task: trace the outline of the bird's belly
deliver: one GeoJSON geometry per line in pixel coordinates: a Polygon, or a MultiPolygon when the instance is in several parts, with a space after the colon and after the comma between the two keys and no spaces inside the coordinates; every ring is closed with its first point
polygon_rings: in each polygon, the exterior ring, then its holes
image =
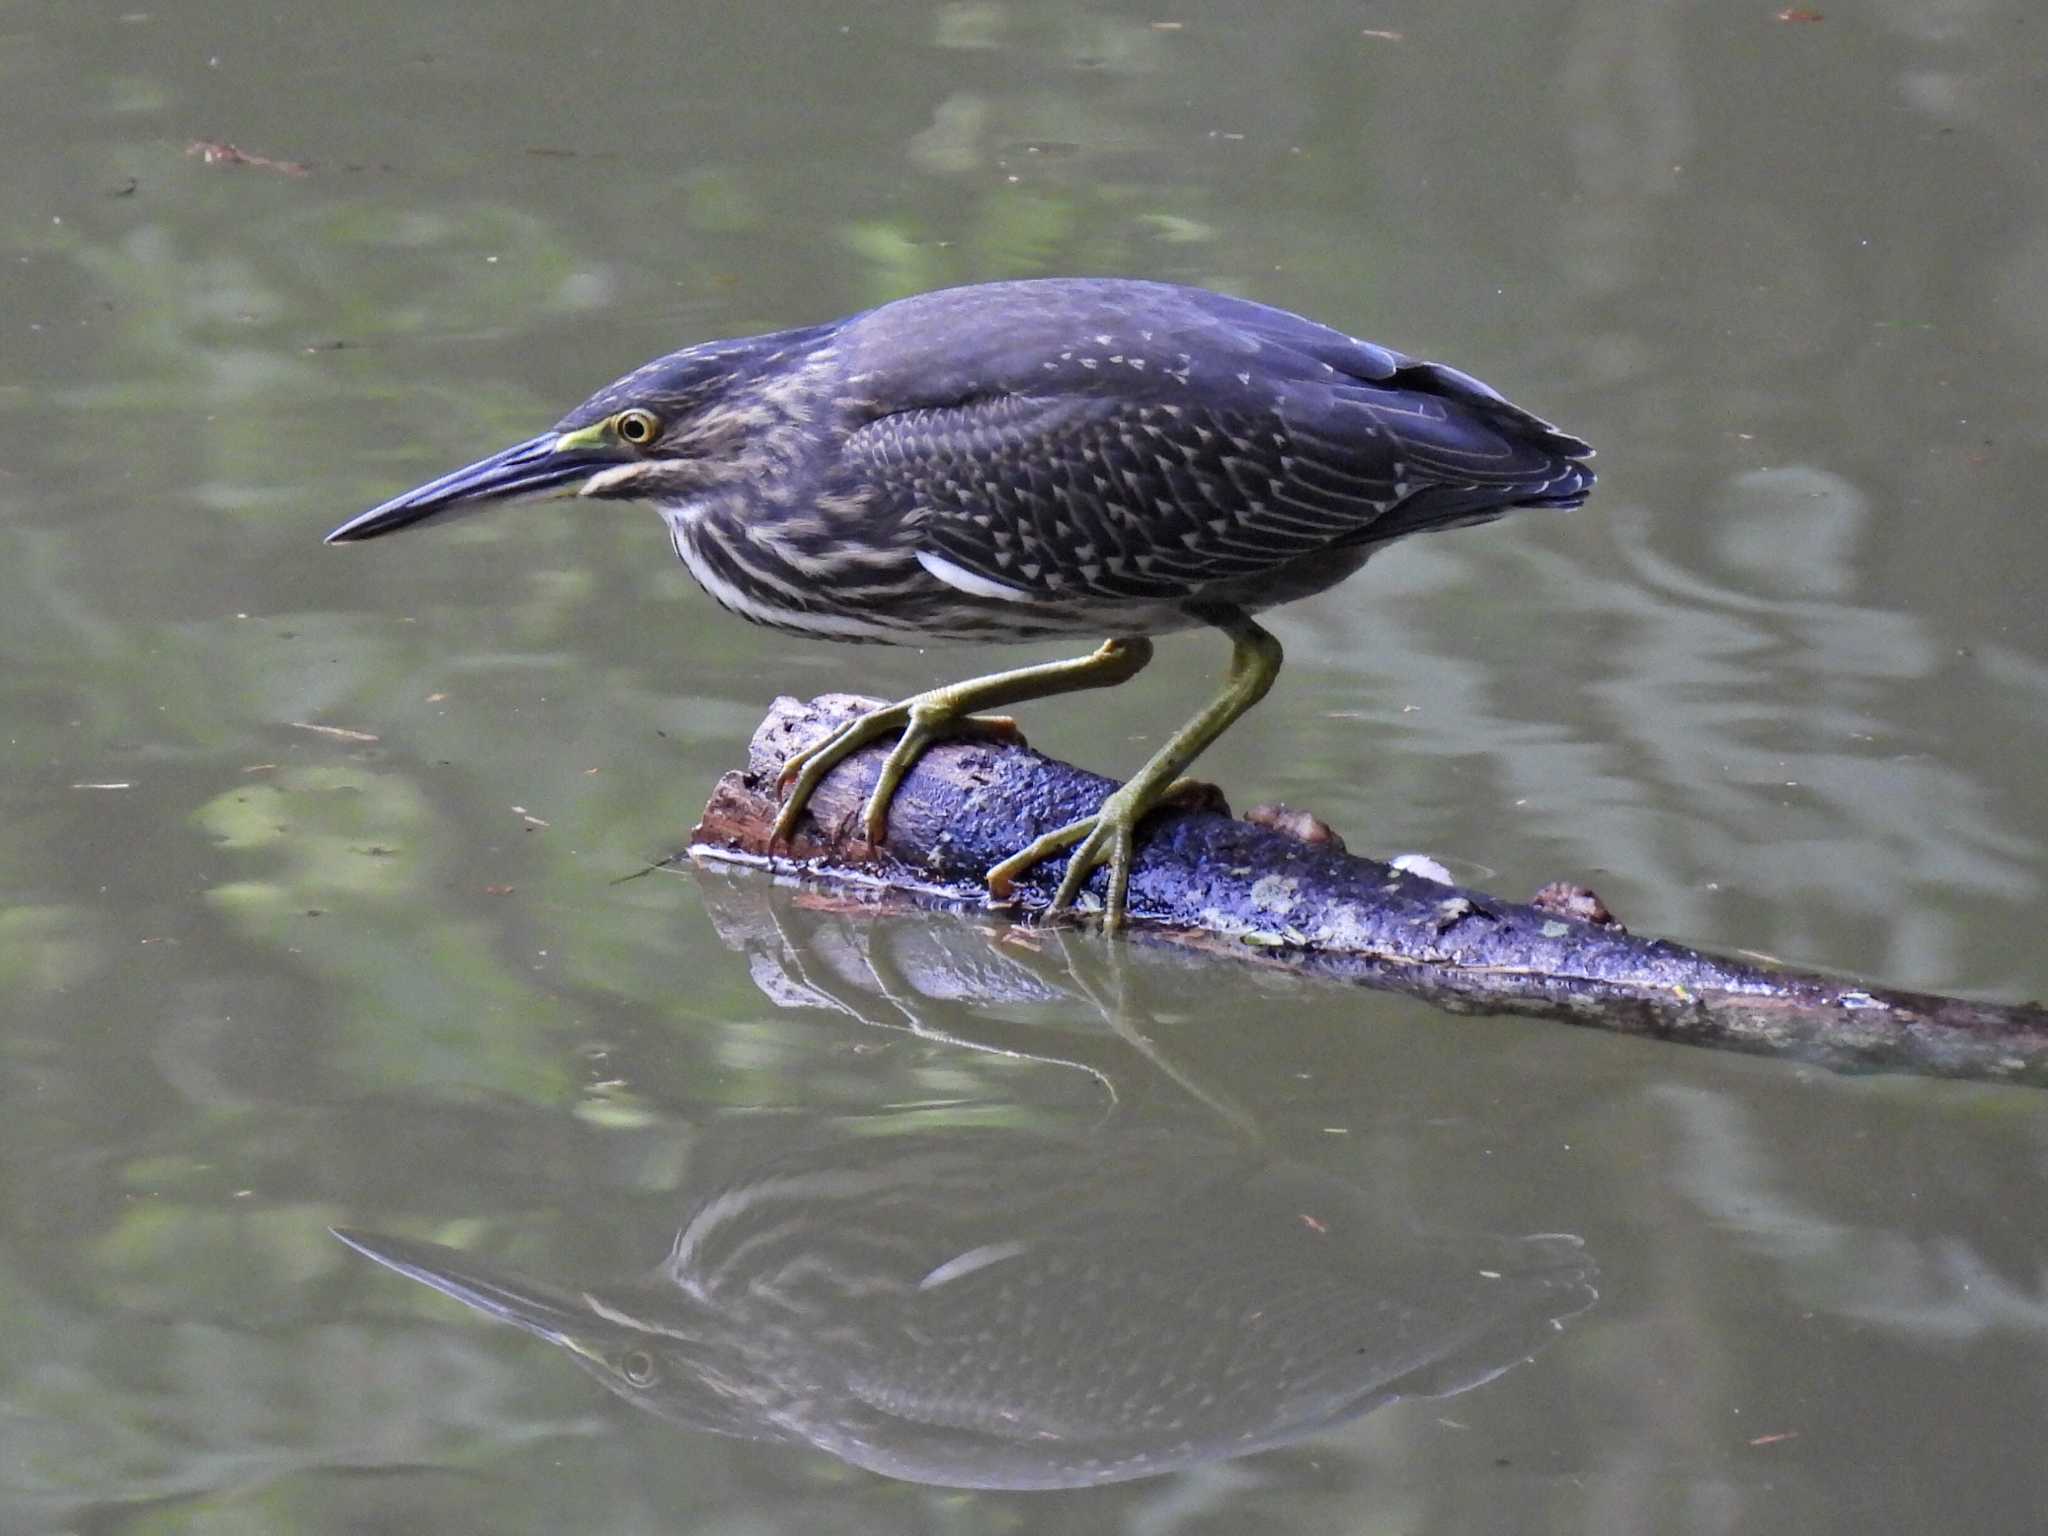
{"type": "Polygon", "coordinates": [[[853,568],[814,572],[790,561],[775,545],[751,539],[740,529],[716,528],[694,507],[661,507],[676,553],[698,583],[723,607],[749,621],[789,632],[843,641],[915,645],[936,642],[1025,642],[1058,637],[1151,636],[1200,627],[1225,608],[1253,613],[1321,591],[1350,575],[1366,560],[1365,548],[1318,552],[1251,581],[1214,583],[1172,598],[1080,592],[999,594],[993,582],[980,591],[943,579],[907,548],[891,558],[882,550],[853,568]]]}
{"type": "Polygon", "coordinates": [[[1033,594],[1017,599],[967,592],[934,577],[916,628],[917,636],[946,641],[1024,641],[1062,636],[1155,636],[1210,625],[1221,611],[1232,610],[1249,615],[1314,595],[1346,579],[1364,564],[1370,550],[1359,548],[1321,551],[1250,579],[1209,583],[1172,599],[1108,594],[1033,594]]]}
{"type": "Polygon", "coordinates": [[[1039,600],[1026,604],[967,596],[934,581],[928,616],[918,633],[944,641],[1019,642],[1058,637],[1150,636],[1197,627],[1206,622],[1181,605],[1147,600],[1104,598],[1059,601],[1039,600]]]}
{"type": "Polygon", "coordinates": [[[1201,623],[1171,603],[1095,598],[1018,602],[967,593],[932,576],[907,549],[896,559],[875,558],[850,571],[808,572],[739,530],[713,526],[697,507],[660,507],[676,554],[702,588],[724,608],[749,621],[788,632],[844,641],[915,645],[934,642],[1026,641],[1065,635],[1152,634],[1201,623]]]}
{"type": "Polygon", "coordinates": [[[910,560],[866,567],[852,579],[824,579],[792,562],[773,545],[749,538],[743,530],[713,527],[697,506],[661,506],[659,510],[669,528],[673,550],[701,587],[723,607],[748,621],[789,632],[856,642],[916,643],[916,637],[898,589],[921,574],[910,560]]]}

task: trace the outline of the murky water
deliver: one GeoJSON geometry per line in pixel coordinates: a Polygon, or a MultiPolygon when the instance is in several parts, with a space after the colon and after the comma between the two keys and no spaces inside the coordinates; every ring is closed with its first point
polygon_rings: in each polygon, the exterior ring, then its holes
{"type": "MultiPolygon", "coordinates": [[[[0,1525],[10,1530],[1707,1532],[2038,1529],[2048,1356],[2048,1116],[2037,1093],[1810,1072],[1327,990],[1073,935],[851,914],[750,878],[638,870],[673,850],[775,692],[905,691],[1046,651],[836,649],[741,626],[688,586],[650,513],[553,504],[346,551],[317,542],[345,514],[543,425],[599,381],[680,342],[803,322],[948,280],[1113,270],[1224,286],[1471,369],[1603,450],[1592,506],[1404,545],[1345,587],[1276,617],[1291,659],[1276,693],[1202,764],[1237,797],[1309,804],[1368,850],[1424,849],[1504,895],[1584,879],[1637,929],[1932,989],[2011,999],[2048,993],[2040,929],[2048,774],[2044,368],[2048,368],[2047,24],[2019,0],[1829,6],[1819,22],[1724,6],[1295,4],[385,9],[124,4],[0,10],[0,698],[3,708],[0,1525]],[[550,1344],[462,1305],[598,1303],[550,1344]],[[350,1253],[331,1224],[377,1240],[456,1300],[350,1253]],[[649,1372],[696,1395],[669,1418],[635,1410],[649,1372]],[[205,164],[201,138],[271,163],[205,164]]],[[[1035,744],[1125,771],[1212,686],[1222,646],[1185,636],[1131,689],[1032,710],[1035,744]]]]}

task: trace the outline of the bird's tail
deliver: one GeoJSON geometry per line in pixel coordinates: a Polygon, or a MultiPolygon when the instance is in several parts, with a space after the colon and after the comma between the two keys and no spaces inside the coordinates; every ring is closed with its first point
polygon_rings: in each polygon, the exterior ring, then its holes
{"type": "Polygon", "coordinates": [[[1420,532],[1473,526],[1494,521],[1516,508],[1575,509],[1585,502],[1596,480],[1592,467],[1577,460],[1557,459],[1550,474],[1509,488],[1437,485],[1422,488],[1367,525],[1354,542],[1378,546],[1420,532]]]}
{"type": "Polygon", "coordinates": [[[1590,465],[1578,460],[1561,461],[1557,474],[1511,504],[1518,507],[1543,507],[1575,510],[1585,502],[1596,482],[1596,475],[1590,465]]]}

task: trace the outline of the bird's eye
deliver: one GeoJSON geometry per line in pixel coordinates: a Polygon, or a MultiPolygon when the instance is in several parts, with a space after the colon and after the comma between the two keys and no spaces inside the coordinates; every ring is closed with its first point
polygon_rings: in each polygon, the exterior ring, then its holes
{"type": "Polygon", "coordinates": [[[621,1373],[629,1384],[637,1388],[650,1388],[657,1379],[656,1363],[648,1350],[634,1349],[621,1356],[619,1367],[621,1373]]]}
{"type": "Polygon", "coordinates": [[[632,409],[621,413],[614,419],[613,430],[620,440],[629,446],[638,448],[648,446],[657,438],[660,432],[660,422],[652,413],[641,409],[632,409]]]}

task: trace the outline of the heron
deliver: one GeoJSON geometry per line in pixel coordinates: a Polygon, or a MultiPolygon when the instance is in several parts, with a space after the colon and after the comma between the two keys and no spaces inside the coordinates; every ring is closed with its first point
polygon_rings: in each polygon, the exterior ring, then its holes
{"type": "Polygon", "coordinates": [[[1279,308],[1194,287],[1117,277],[989,282],[906,297],[832,322],[684,347],[647,363],[594,393],[547,431],[393,498],[335,528],[328,543],[368,540],[437,515],[547,493],[652,504],[684,565],[717,603],[746,619],[800,635],[860,643],[1030,642],[1103,636],[1094,651],[928,689],[862,714],[786,760],[774,838],[789,840],[821,780],[855,751],[894,736],[862,813],[868,842],[882,844],[890,802],[921,753],[950,734],[1014,730],[990,709],[1127,682],[1151,661],[1155,636],[1205,626],[1221,630],[1233,647],[1221,689],[1090,815],[1047,830],[986,872],[990,900],[1007,900],[1022,873],[1064,852],[1068,860],[1046,916],[1074,913],[1100,870],[1103,925],[1123,926],[1140,822],[1182,790],[1186,768],[1268,692],[1282,665],[1282,646],[1256,615],[1335,586],[1383,546],[1411,534],[1488,522],[1517,507],[1577,508],[1593,487],[1592,449],[1457,368],[1408,356],[1279,308]]]}

